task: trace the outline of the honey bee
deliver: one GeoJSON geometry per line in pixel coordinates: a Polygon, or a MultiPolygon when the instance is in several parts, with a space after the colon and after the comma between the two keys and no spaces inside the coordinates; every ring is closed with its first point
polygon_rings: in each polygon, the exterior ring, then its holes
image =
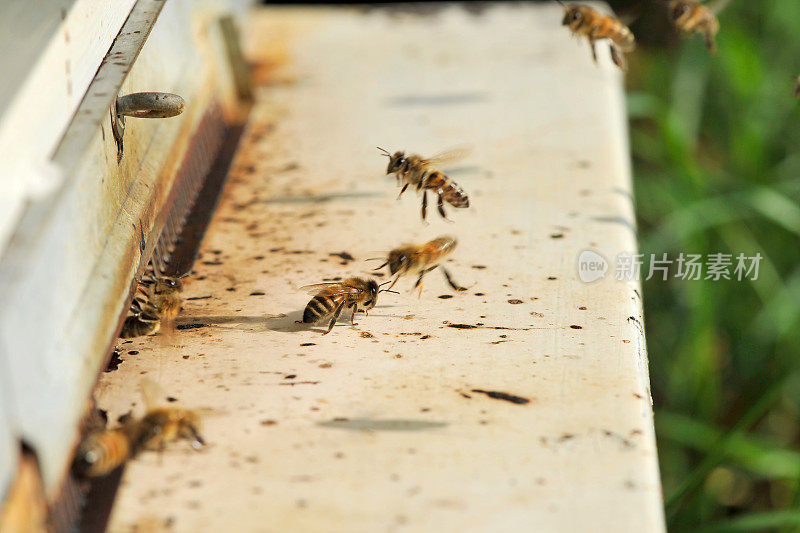
{"type": "Polygon", "coordinates": [[[170,321],[174,320],[177,316],[181,309],[182,301],[180,294],[183,288],[182,279],[164,276],[160,276],[144,282],[146,286],[145,295],[147,299],[159,312],[159,317],[163,320],[170,321]]]}
{"type": "Polygon", "coordinates": [[[609,39],[611,57],[614,63],[624,71],[628,69],[623,54],[632,52],[635,48],[635,40],[634,36],[628,27],[615,17],[604,15],[590,7],[582,5],[567,5],[558,0],[565,9],[565,15],[561,24],[569,27],[574,35],[583,36],[588,39],[595,64],[597,60],[595,42],[600,39],[609,39]]]}
{"type": "Polygon", "coordinates": [[[414,274],[418,275],[414,288],[419,288],[419,294],[422,294],[423,277],[429,272],[437,268],[441,269],[448,284],[456,291],[467,290],[453,281],[452,277],[448,271],[441,263],[444,259],[454,251],[457,245],[457,240],[450,236],[441,236],[421,245],[406,245],[396,248],[389,252],[386,261],[374,270],[378,270],[388,265],[391,275],[396,276],[389,287],[390,290],[401,277],[408,274],[414,274]]]}
{"type": "Polygon", "coordinates": [[[331,316],[326,333],[330,332],[343,309],[351,309],[351,325],[357,325],[354,321],[355,313],[360,310],[364,311],[366,317],[369,310],[375,307],[378,294],[386,291],[381,289],[375,280],[353,277],[340,282],[322,283],[302,287],[315,294],[305,308],[302,323],[316,323],[331,316]]]}
{"type": "Polygon", "coordinates": [[[426,159],[416,154],[407,155],[400,150],[391,155],[386,149],[378,147],[382,154],[388,157],[389,161],[386,173],[396,175],[398,185],[402,185],[398,200],[410,185],[414,185],[417,191],[421,190],[423,195],[421,212],[423,221],[426,219],[427,205],[427,192],[431,191],[438,196],[437,209],[442,218],[447,219],[444,209],[444,201],[456,208],[469,208],[469,197],[458,184],[442,172],[431,167],[445,162],[457,160],[466,155],[466,149],[458,149],[444,152],[433,157],[426,159]]]}
{"type": "Polygon", "coordinates": [[[139,282],[136,296],[131,305],[131,310],[133,314],[125,319],[120,335],[121,339],[147,335],[154,335],[160,331],[162,323],[172,324],[180,311],[182,303],[180,293],[183,288],[182,281],[178,278],[150,275],[149,279],[139,282]]]}
{"type": "Polygon", "coordinates": [[[160,387],[151,381],[145,378],[140,384],[147,411],[143,418],[137,420],[127,416],[120,423],[119,427],[111,430],[101,429],[90,432],[80,445],[72,470],[78,475],[84,477],[95,477],[104,476],[145,450],[156,450],[163,451],[167,443],[181,439],[192,440],[192,447],[197,450],[205,445],[205,440],[199,435],[200,415],[198,411],[177,407],[163,407],[158,404],[160,387]]]}
{"type": "Polygon", "coordinates": [[[727,2],[726,0],[713,6],[705,6],[694,0],[670,0],[668,10],[673,23],[683,34],[701,33],[704,37],[707,49],[712,53],[717,52],[715,37],[720,27],[716,14],[727,2]]]}

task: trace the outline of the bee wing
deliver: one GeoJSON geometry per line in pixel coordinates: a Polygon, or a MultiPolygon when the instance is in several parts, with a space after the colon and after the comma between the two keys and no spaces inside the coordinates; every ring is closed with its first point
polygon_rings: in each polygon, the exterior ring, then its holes
{"type": "Polygon", "coordinates": [[[429,158],[424,159],[424,162],[429,165],[440,165],[457,161],[466,157],[471,153],[473,149],[471,145],[463,145],[461,146],[452,148],[438,153],[429,158]]]}
{"type": "Polygon", "coordinates": [[[144,401],[147,412],[157,408],[162,407],[163,400],[166,396],[165,392],[156,382],[149,378],[146,377],[141,379],[140,384],[140,388],[144,401]]]}
{"type": "Polygon", "coordinates": [[[347,294],[358,293],[359,289],[345,285],[340,282],[323,282],[325,283],[320,283],[303,286],[299,288],[311,294],[316,294],[320,290],[324,288],[336,286],[342,294],[347,294]]]}
{"type": "Polygon", "coordinates": [[[712,13],[716,15],[720,13],[727,5],[731,0],[711,0],[705,5],[712,13]]]}

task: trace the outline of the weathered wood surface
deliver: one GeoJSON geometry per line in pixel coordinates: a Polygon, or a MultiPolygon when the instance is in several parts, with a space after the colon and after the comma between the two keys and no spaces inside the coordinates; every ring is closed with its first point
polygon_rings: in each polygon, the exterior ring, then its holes
{"type": "Polygon", "coordinates": [[[198,453],[179,442],[161,454],[144,454],[128,465],[112,518],[113,532],[137,525],[171,530],[334,531],[660,531],[664,528],[638,284],[607,279],[586,285],[576,275],[579,252],[591,248],[610,258],[636,248],[621,77],[604,54],[596,68],[584,43],[577,44],[560,25],[559,6],[501,5],[474,12],[452,7],[426,12],[309,8],[263,9],[251,18],[249,51],[256,62],[257,103],[224,197],[185,293],[184,329],[120,344],[123,364],[102,378],[97,398],[112,420],[131,409],[141,415],[138,383],[144,373],[185,406],[218,409],[205,422],[206,449],[198,453]],[[413,280],[399,282],[400,295],[382,294],[376,309],[352,327],[342,322],[326,337],[295,323],[309,297],[297,287],[340,276],[367,274],[374,264],[363,261],[404,242],[422,242],[446,232],[461,243],[447,267],[469,291],[453,295],[436,271],[428,277],[421,299],[409,291],[413,280]],[[470,210],[447,209],[455,223],[442,222],[432,208],[429,226],[419,220],[419,198],[407,193],[401,201],[375,145],[427,154],[466,142],[476,147],[471,157],[448,169],[470,194],[470,210]],[[530,400],[520,405],[473,391],[500,391],[530,400]]]}

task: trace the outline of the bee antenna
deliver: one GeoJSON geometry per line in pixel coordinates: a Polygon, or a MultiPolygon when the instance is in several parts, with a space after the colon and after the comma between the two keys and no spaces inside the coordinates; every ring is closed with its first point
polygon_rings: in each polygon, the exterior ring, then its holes
{"type": "Polygon", "coordinates": [[[564,4],[562,0],[556,0],[559,4],[566,8],[566,5],[564,4]]]}
{"type": "Polygon", "coordinates": [[[382,283],[378,285],[379,288],[387,284],[392,282],[392,280],[387,280],[387,281],[382,283]]]}
{"type": "Polygon", "coordinates": [[[376,260],[385,260],[385,258],[383,257],[377,257],[373,258],[369,258],[365,259],[365,261],[376,260]]]}
{"type": "Polygon", "coordinates": [[[381,290],[378,292],[387,292],[397,294],[401,294],[397,291],[396,291],[388,289],[383,289],[385,290],[381,290]]]}
{"type": "Polygon", "coordinates": [[[381,147],[375,147],[382,152],[382,155],[384,155],[388,157],[391,157],[389,152],[385,149],[381,147]]]}

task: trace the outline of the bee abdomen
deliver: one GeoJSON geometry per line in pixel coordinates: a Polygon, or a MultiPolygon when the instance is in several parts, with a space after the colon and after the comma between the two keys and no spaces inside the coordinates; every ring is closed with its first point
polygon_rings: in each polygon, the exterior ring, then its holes
{"type": "Polygon", "coordinates": [[[469,207],[469,200],[468,196],[461,187],[449,180],[448,186],[443,189],[443,193],[442,195],[443,199],[454,207],[459,208],[465,208],[469,207]]]}
{"type": "Polygon", "coordinates": [[[143,320],[140,315],[133,315],[127,317],[124,322],[120,334],[120,338],[130,338],[153,334],[159,331],[160,323],[158,320],[143,320]]]}
{"type": "Polygon", "coordinates": [[[318,321],[334,312],[337,302],[332,298],[324,296],[315,296],[307,305],[304,311],[303,320],[304,323],[313,323],[318,321]]]}
{"type": "Polygon", "coordinates": [[[615,33],[614,42],[621,48],[623,52],[632,52],[635,48],[635,38],[632,32],[624,25],[620,25],[615,33]]]}
{"type": "Polygon", "coordinates": [[[74,466],[76,473],[83,476],[94,477],[106,475],[126,461],[131,453],[131,444],[122,432],[115,430],[89,436],[80,449],[78,457],[74,466]]]}

